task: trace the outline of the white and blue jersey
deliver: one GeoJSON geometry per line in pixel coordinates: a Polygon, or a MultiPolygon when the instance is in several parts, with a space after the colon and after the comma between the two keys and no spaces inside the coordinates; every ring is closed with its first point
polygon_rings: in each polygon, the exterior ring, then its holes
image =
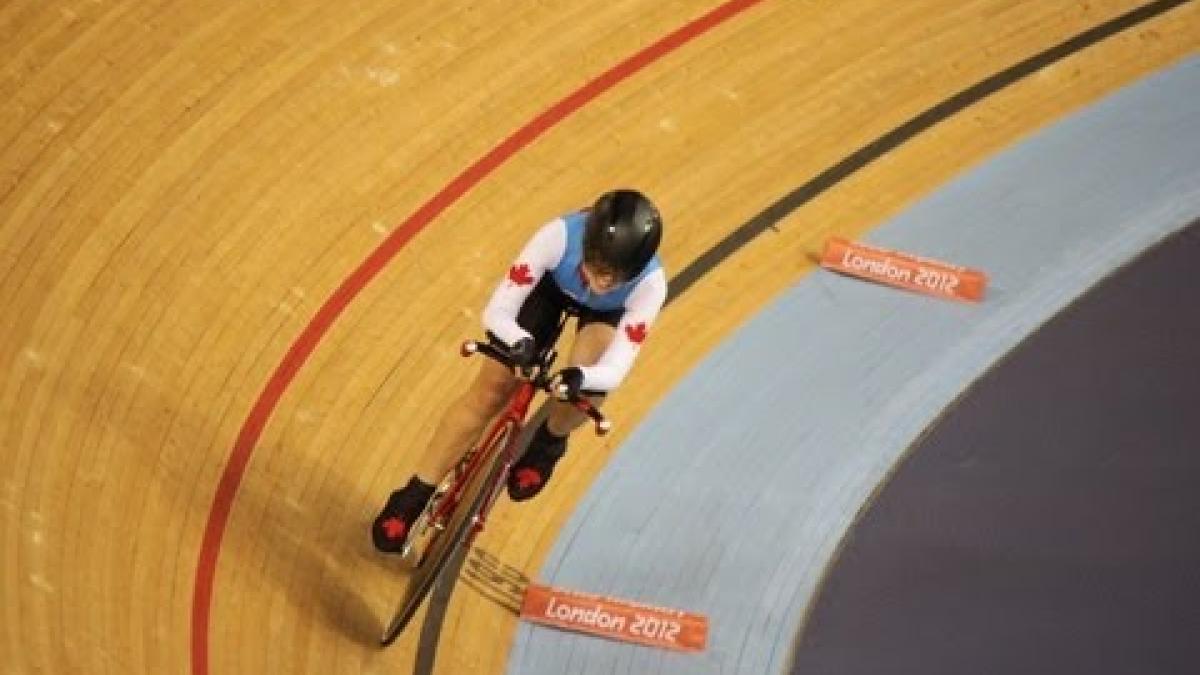
{"type": "Polygon", "coordinates": [[[651,275],[663,266],[656,254],[638,277],[605,294],[594,294],[586,284],[579,270],[583,260],[583,241],[587,215],[585,211],[566,215],[561,219],[565,225],[566,243],[564,252],[558,263],[550,272],[555,282],[561,291],[582,305],[597,311],[609,311],[623,309],[627,300],[641,280],[651,275]]]}
{"type": "Polygon", "coordinates": [[[594,365],[580,368],[584,373],[583,390],[610,391],[616,388],[628,373],[650,328],[666,300],[667,286],[665,271],[657,254],[637,277],[606,293],[597,293],[588,287],[581,271],[586,212],[575,212],[551,221],[537,231],[521,252],[504,279],[495,290],[483,314],[483,327],[510,345],[531,334],[516,321],[521,308],[532,291],[547,273],[562,293],[582,306],[598,312],[621,312],[616,335],[606,351],[594,365]]]}

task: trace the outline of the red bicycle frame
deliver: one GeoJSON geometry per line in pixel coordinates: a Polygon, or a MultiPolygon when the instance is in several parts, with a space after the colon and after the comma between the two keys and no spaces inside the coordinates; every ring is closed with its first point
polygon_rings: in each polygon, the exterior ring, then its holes
{"type": "MultiPolygon", "coordinates": [[[[515,461],[514,450],[534,396],[539,388],[548,390],[548,379],[543,370],[535,376],[526,375],[519,378],[518,385],[505,408],[476,445],[456,465],[452,487],[436,506],[431,519],[435,526],[444,527],[463,499],[467,486],[471,485],[484,467],[493,465],[489,461],[496,443],[506,431],[507,435],[499,451],[503,468],[496,474],[505,478],[515,461]]],[[[584,397],[568,401],[595,421],[597,434],[606,434],[611,428],[607,419],[584,397]]],[[[483,529],[487,515],[499,494],[503,481],[497,481],[496,485],[482,487],[492,491],[484,507],[476,516],[468,542],[483,529]]],[[[507,364],[503,355],[489,344],[467,341],[460,350],[464,356],[481,353],[507,364]]]]}
{"type": "MultiPolygon", "coordinates": [[[[534,395],[539,390],[563,396],[563,390],[555,391],[549,371],[556,356],[552,348],[548,347],[538,355],[535,364],[515,369],[519,381],[505,408],[477,443],[469,449],[440,483],[433,498],[416,522],[422,524],[409,533],[402,557],[409,558],[414,533],[423,541],[414,567],[421,570],[413,580],[380,641],[383,646],[391,644],[408,623],[453,556],[469,547],[475,536],[483,529],[486,518],[497,498],[515,459],[516,444],[534,395]],[[464,514],[459,512],[469,495],[470,505],[464,514]],[[447,537],[437,549],[437,542],[442,536],[447,537]],[[427,558],[432,552],[433,558],[426,567],[427,558]]],[[[462,345],[463,356],[482,353],[511,368],[511,356],[492,344],[469,341],[462,345]]],[[[586,398],[575,396],[566,400],[593,419],[598,434],[605,434],[610,428],[609,422],[586,398]]],[[[565,316],[559,323],[559,333],[565,322],[565,316]]]]}

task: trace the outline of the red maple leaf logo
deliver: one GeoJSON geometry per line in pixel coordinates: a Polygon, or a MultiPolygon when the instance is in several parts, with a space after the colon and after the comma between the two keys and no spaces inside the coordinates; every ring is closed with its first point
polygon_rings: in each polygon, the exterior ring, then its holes
{"type": "Polygon", "coordinates": [[[403,536],[407,528],[407,524],[402,520],[396,517],[390,517],[382,523],[387,538],[394,540],[399,539],[403,536]]]}
{"type": "Polygon", "coordinates": [[[528,468],[523,468],[516,472],[516,481],[521,489],[527,489],[538,486],[542,483],[542,476],[535,470],[528,468]]]}
{"type": "Polygon", "coordinates": [[[514,283],[520,286],[529,285],[534,281],[529,268],[528,264],[518,264],[512,266],[509,271],[508,278],[514,283]]]}
{"type": "Polygon", "coordinates": [[[630,341],[636,344],[641,344],[646,338],[648,333],[646,325],[644,322],[636,325],[627,325],[625,328],[626,335],[630,341]]]}

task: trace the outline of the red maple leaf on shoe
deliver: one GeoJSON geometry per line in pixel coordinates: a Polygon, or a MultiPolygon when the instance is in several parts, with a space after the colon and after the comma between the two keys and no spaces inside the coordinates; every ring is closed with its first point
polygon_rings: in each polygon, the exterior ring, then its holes
{"type": "Polygon", "coordinates": [[[533,283],[533,279],[528,264],[518,264],[511,267],[509,271],[509,279],[514,283],[520,286],[529,285],[533,283]]]}
{"type": "Polygon", "coordinates": [[[388,538],[394,540],[403,537],[407,528],[407,524],[398,517],[392,517],[385,520],[382,524],[385,533],[388,538]]]}
{"type": "Polygon", "coordinates": [[[523,468],[517,471],[516,478],[516,482],[521,489],[526,489],[540,485],[542,481],[541,475],[535,470],[528,468],[523,468]]]}
{"type": "Polygon", "coordinates": [[[646,325],[644,322],[636,325],[629,325],[624,328],[628,339],[635,344],[641,344],[646,338],[648,334],[646,325]]]}

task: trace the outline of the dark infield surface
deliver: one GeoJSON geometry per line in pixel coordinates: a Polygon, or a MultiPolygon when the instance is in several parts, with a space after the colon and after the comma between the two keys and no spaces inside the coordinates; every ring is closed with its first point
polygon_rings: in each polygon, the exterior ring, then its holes
{"type": "Polygon", "coordinates": [[[1198,221],[1121,269],[1035,333],[977,383],[918,442],[850,532],[817,597],[797,645],[792,673],[954,675],[1055,673],[1118,674],[1200,673],[1200,225],[1198,221]]]}

